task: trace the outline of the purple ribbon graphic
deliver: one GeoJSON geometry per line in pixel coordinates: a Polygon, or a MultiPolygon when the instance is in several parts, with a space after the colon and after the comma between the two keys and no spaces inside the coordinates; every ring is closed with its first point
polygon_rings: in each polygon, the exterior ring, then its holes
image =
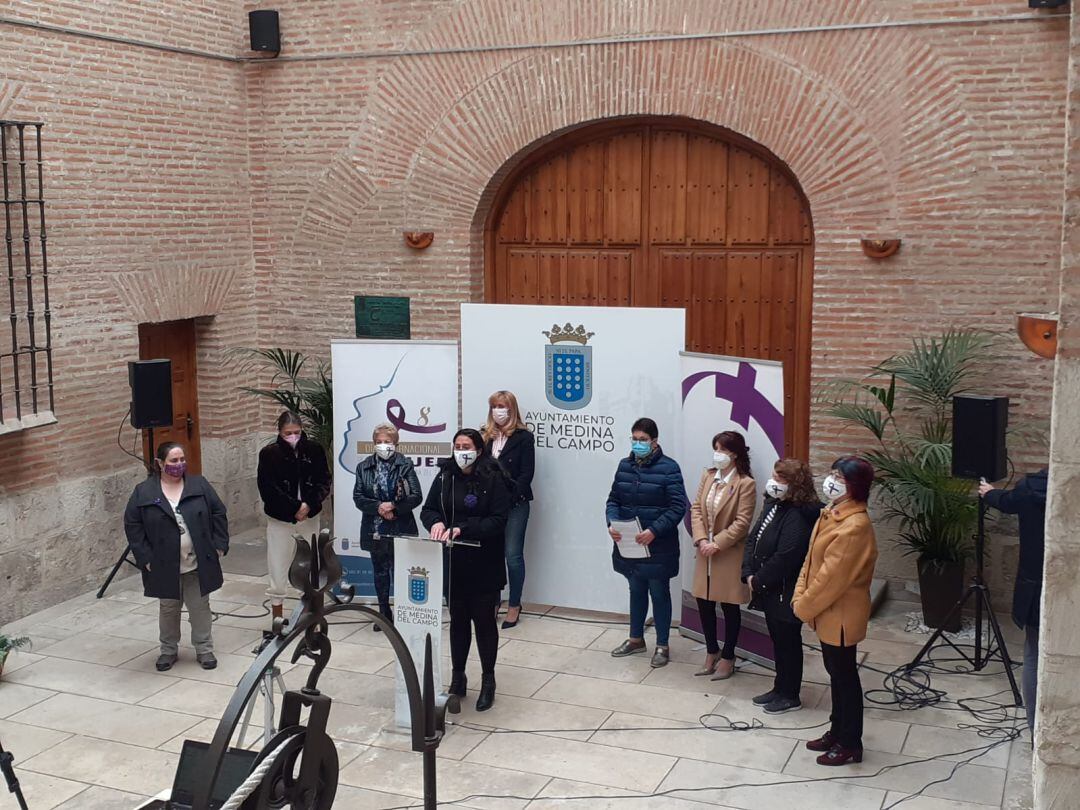
{"type": "Polygon", "coordinates": [[[421,434],[435,434],[445,431],[446,424],[424,426],[411,424],[406,421],[405,409],[396,398],[388,400],[386,408],[386,415],[389,422],[400,431],[421,434]]]}
{"type": "Polygon", "coordinates": [[[751,417],[759,424],[779,456],[784,456],[784,419],[779,410],[755,387],[756,370],[750,363],[740,362],[736,376],[713,371],[696,372],[684,379],[682,385],[682,397],[683,403],[694,387],[703,380],[710,377],[715,378],[715,397],[732,403],[731,420],[748,430],[751,417]]]}

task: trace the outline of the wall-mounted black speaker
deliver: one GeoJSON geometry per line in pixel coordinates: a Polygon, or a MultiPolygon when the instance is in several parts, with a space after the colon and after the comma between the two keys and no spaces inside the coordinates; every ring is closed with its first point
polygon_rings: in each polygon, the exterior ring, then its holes
{"type": "Polygon", "coordinates": [[[132,394],[131,405],[131,425],[137,429],[152,428],[172,425],[173,417],[171,361],[167,359],[129,361],[129,382],[132,394]]]}
{"type": "Polygon", "coordinates": [[[956,396],[953,400],[952,474],[957,477],[974,479],[983,478],[991,482],[1005,479],[1007,472],[1006,435],[1008,411],[1008,397],[956,396]]]}
{"type": "Polygon", "coordinates": [[[1029,0],[1029,8],[1037,9],[1044,8],[1055,8],[1067,5],[1068,0],[1029,0]]]}
{"type": "Polygon", "coordinates": [[[275,10],[257,10],[249,12],[250,50],[259,51],[274,53],[280,52],[279,12],[275,10]]]}

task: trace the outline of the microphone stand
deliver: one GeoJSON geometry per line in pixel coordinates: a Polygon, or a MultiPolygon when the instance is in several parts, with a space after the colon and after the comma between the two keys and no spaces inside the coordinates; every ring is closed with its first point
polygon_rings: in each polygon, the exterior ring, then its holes
{"type": "Polygon", "coordinates": [[[2,744],[0,744],[0,772],[2,772],[5,778],[9,792],[14,794],[19,804],[20,810],[29,810],[21,790],[18,779],[13,768],[14,756],[9,752],[4,750],[2,744]]]}

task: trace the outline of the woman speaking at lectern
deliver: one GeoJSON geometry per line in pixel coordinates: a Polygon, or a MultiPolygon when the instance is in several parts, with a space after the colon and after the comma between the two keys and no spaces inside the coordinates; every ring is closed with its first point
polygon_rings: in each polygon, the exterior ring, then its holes
{"type": "Polygon", "coordinates": [[[493,705],[496,684],[494,675],[498,643],[497,609],[501,600],[501,592],[507,581],[504,555],[506,522],[511,508],[510,485],[505,472],[487,452],[480,433],[471,429],[461,429],[454,436],[452,457],[440,462],[441,472],[432,485],[421,513],[421,520],[433,539],[447,544],[445,584],[449,608],[452,675],[449,693],[464,697],[467,687],[466,666],[474,625],[482,671],[481,687],[476,706],[478,711],[485,711],[493,705]]]}

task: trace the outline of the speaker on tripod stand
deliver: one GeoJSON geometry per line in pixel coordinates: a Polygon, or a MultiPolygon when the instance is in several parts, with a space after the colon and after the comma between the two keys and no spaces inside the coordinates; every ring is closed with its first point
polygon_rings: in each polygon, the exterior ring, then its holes
{"type": "MultiPolygon", "coordinates": [[[[951,647],[979,673],[996,657],[1003,665],[1017,706],[1022,706],[1022,698],[1015,679],[1011,658],[991,601],[990,592],[984,578],[985,536],[985,501],[979,496],[975,550],[976,570],[970,584],[940,627],[936,630],[907,668],[915,669],[940,639],[951,647]],[[944,628],[957,619],[969,600],[974,600],[975,627],[973,655],[946,636],[944,628]],[[988,640],[984,648],[984,623],[988,624],[988,640]]],[[[952,473],[955,477],[992,481],[1004,479],[1007,471],[1006,434],[1009,398],[965,395],[953,398],[953,414],[952,473]]]]}
{"type": "MultiPolygon", "coordinates": [[[[131,425],[135,428],[144,430],[148,441],[148,448],[144,461],[148,475],[154,474],[153,460],[155,447],[154,428],[173,425],[173,417],[171,359],[154,359],[128,362],[128,374],[131,391],[130,418],[131,425]]],[[[97,598],[101,599],[125,561],[134,566],[134,562],[129,559],[129,549],[125,546],[124,550],[110,571],[97,593],[97,598]]]]}

